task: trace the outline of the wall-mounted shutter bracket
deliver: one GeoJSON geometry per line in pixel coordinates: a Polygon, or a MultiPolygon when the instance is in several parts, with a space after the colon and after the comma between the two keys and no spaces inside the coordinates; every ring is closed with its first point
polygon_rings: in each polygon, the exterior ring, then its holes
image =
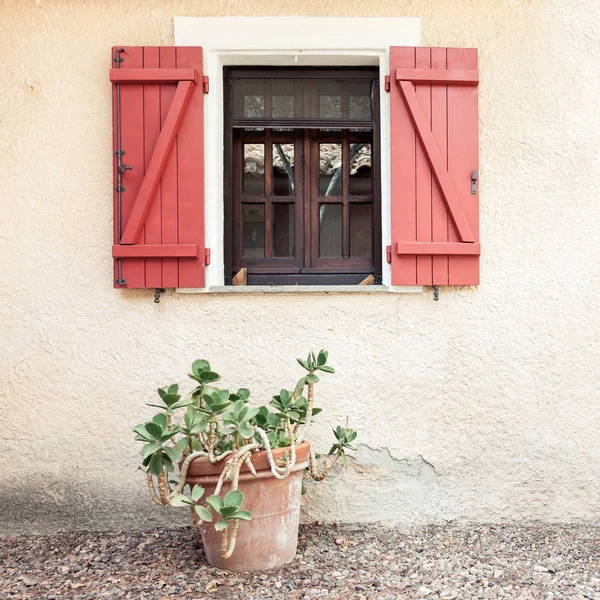
{"type": "Polygon", "coordinates": [[[390,76],[385,76],[385,90],[386,92],[390,92],[391,86],[390,80],[390,76]]]}
{"type": "Polygon", "coordinates": [[[202,77],[203,91],[206,94],[210,93],[209,92],[209,76],[206,76],[206,75],[202,77]]]}

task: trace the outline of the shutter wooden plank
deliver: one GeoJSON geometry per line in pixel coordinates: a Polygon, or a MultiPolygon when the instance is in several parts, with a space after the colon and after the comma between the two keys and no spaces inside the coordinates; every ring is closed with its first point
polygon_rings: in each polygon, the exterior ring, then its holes
{"type": "MultiPolygon", "coordinates": [[[[477,88],[471,87],[448,85],[448,169],[454,179],[454,185],[461,193],[461,205],[473,235],[473,239],[479,240],[479,211],[478,194],[472,196],[470,183],[472,170],[478,168],[478,133],[477,88]]],[[[479,256],[450,256],[449,261],[449,285],[477,285],[479,281],[479,256]]],[[[447,53],[447,65],[449,70],[460,69],[477,69],[477,51],[473,49],[462,49],[448,48],[447,53]]],[[[450,241],[456,240],[455,232],[450,228],[450,241]]]]}
{"type": "MultiPolygon", "coordinates": [[[[121,241],[122,244],[135,244],[141,232],[150,206],[150,202],[156,192],[166,165],[169,153],[175,141],[176,136],[192,94],[194,84],[189,81],[179,82],[167,117],[160,133],[144,179],[126,224],[121,241]]],[[[123,86],[121,90],[127,90],[129,86],[123,86]]],[[[201,97],[202,93],[196,95],[201,97]]]]}
{"type": "MultiPolygon", "coordinates": [[[[172,245],[178,243],[177,208],[178,204],[177,191],[177,139],[168,157],[161,184],[162,198],[162,243],[172,245]]],[[[179,261],[175,258],[162,258],[162,288],[174,288],[179,287],[179,261]]],[[[175,94],[176,86],[168,83],[160,85],[161,123],[161,127],[163,126],[175,94]]],[[[175,69],[176,65],[175,47],[161,47],[160,52],[160,68],[175,69]]],[[[197,88],[194,93],[200,93],[197,88]]]]}
{"type": "MultiPolygon", "coordinates": [[[[114,258],[123,257],[141,257],[160,261],[160,257],[170,257],[177,262],[175,258],[198,258],[201,254],[200,248],[196,244],[181,245],[155,244],[157,245],[145,244],[139,245],[114,245],[112,253],[114,258]]],[[[155,287],[153,284],[146,287],[155,287]]]]}
{"type": "MultiPolygon", "coordinates": [[[[431,224],[432,216],[431,196],[432,190],[432,174],[430,165],[422,144],[418,143],[416,147],[416,234],[417,242],[431,242],[432,238],[431,224]]],[[[431,86],[427,83],[415,83],[415,94],[424,115],[428,130],[431,126],[431,86]]],[[[432,279],[432,258],[427,255],[417,256],[417,285],[431,285],[432,279]]],[[[415,60],[416,70],[423,69],[428,70],[430,66],[430,49],[418,47],[415,53],[415,60]]]]}
{"type": "MultiPolygon", "coordinates": [[[[441,155],[444,164],[447,169],[447,86],[443,84],[431,85],[431,118],[432,134],[441,155]]],[[[432,241],[437,242],[447,242],[449,222],[447,209],[438,184],[434,180],[432,188],[432,241]]],[[[432,260],[432,281],[437,285],[448,285],[448,255],[433,255],[432,260]]],[[[446,48],[431,48],[431,69],[442,71],[446,69],[446,48]]]]}
{"type": "MultiPolygon", "coordinates": [[[[142,69],[130,68],[128,64],[126,67],[118,69],[111,69],[110,74],[110,79],[112,83],[132,84],[165,83],[177,83],[180,81],[189,81],[198,82],[198,72],[194,69],[178,69],[144,68],[142,69]]],[[[148,46],[143,49],[148,49],[148,46]]]]}
{"type": "MultiPolygon", "coordinates": [[[[431,68],[420,68],[418,64],[416,69],[396,69],[396,81],[412,81],[413,83],[444,84],[451,83],[455,85],[477,85],[479,81],[479,74],[477,70],[468,70],[456,69],[443,71],[431,68]]],[[[419,48],[417,53],[424,48],[419,48]]],[[[430,49],[434,51],[439,49],[430,49]]]]}
{"type": "MultiPolygon", "coordinates": [[[[436,179],[441,189],[452,219],[462,242],[475,242],[474,237],[460,202],[459,197],[454,187],[431,132],[424,114],[418,102],[412,83],[400,80],[399,85],[418,136],[427,156],[436,179]]],[[[468,92],[470,88],[465,88],[468,92]]],[[[455,89],[463,91],[459,88],[455,89]]]]}
{"type": "MultiPolygon", "coordinates": [[[[160,89],[158,84],[147,84],[143,86],[144,110],[144,156],[145,174],[149,170],[151,161],[161,128],[160,109],[160,89]]],[[[160,181],[152,198],[150,198],[148,211],[144,224],[143,244],[150,245],[161,244],[161,186],[160,181]]],[[[147,258],[145,262],[145,287],[162,287],[162,281],[161,262],[160,258],[147,258]]],[[[159,64],[159,47],[144,47],[144,67],[158,70],[159,64]]]]}
{"type": "MultiPolygon", "coordinates": [[[[401,255],[434,256],[436,255],[457,256],[467,255],[465,256],[479,256],[480,252],[480,243],[467,244],[462,242],[398,242],[396,245],[396,254],[401,255]]],[[[438,281],[435,285],[441,285],[438,281]]],[[[432,283],[427,284],[432,286],[432,283]]]]}
{"type": "MultiPolygon", "coordinates": [[[[133,208],[134,203],[144,177],[144,126],[143,109],[143,90],[142,86],[130,86],[122,85],[120,89],[121,103],[121,143],[124,150],[123,163],[132,166],[132,170],[125,171],[122,178],[122,184],[125,189],[121,195],[121,217],[123,233],[133,208]]],[[[143,258],[122,259],[122,275],[126,282],[125,286],[115,287],[138,288],[145,287],[145,262],[143,258]]],[[[120,68],[143,68],[143,49],[139,47],[126,47],[121,55],[124,61],[120,68]]]]}
{"type": "MultiPolygon", "coordinates": [[[[417,140],[414,127],[409,117],[399,90],[396,86],[390,95],[391,127],[391,170],[392,174],[391,187],[392,204],[391,237],[392,241],[400,240],[416,242],[416,148],[417,140]]],[[[416,264],[416,256],[394,254],[392,258],[392,285],[416,285],[417,277],[416,264]]],[[[406,47],[392,47],[390,50],[391,64],[405,68],[415,68],[415,49],[406,47]]]]}
{"type": "MultiPolygon", "coordinates": [[[[178,236],[179,244],[197,243],[200,247],[204,248],[204,128],[204,95],[200,86],[193,95],[185,119],[185,126],[180,132],[178,138],[177,158],[178,164],[178,236]]],[[[184,287],[205,287],[204,260],[188,261],[180,260],[179,265],[179,286],[184,287]]],[[[203,64],[202,47],[177,47],[176,52],[177,68],[189,68],[193,66],[200,70],[203,64]]],[[[188,83],[178,85],[194,85],[188,83]]],[[[203,72],[199,72],[200,78],[203,72]]]]}

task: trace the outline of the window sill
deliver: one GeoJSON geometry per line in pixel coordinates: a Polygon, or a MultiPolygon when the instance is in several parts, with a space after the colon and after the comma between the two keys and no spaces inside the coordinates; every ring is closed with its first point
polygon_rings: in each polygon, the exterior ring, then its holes
{"type": "Polygon", "coordinates": [[[295,294],[315,293],[320,294],[365,294],[392,293],[422,293],[423,286],[415,286],[390,287],[383,285],[317,285],[311,286],[289,285],[282,285],[280,286],[213,286],[209,288],[177,288],[175,292],[183,294],[286,294],[290,293],[295,294]]]}

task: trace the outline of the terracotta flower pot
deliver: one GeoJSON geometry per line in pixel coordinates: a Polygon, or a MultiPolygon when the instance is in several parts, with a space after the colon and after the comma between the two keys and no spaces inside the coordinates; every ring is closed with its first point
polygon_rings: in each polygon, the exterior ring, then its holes
{"type": "MultiPolygon", "coordinates": [[[[260,571],[279,567],[295,558],[297,546],[303,471],[307,467],[310,446],[307,441],[296,446],[296,463],[287,479],[281,480],[272,476],[265,451],[252,454],[252,462],[258,475],[254,477],[245,464],[241,469],[238,486],[244,497],[242,509],[251,511],[252,517],[251,521],[240,521],[235,550],[229,560],[221,557],[221,533],[214,529],[213,523],[203,524],[201,530],[203,543],[208,563],[215,567],[236,572],[260,571]]],[[[186,481],[191,486],[198,484],[205,488],[205,498],[213,494],[225,461],[213,465],[203,456],[192,461],[189,467],[186,481]]],[[[273,457],[278,465],[289,448],[273,449],[273,457]]],[[[224,484],[220,494],[223,499],[230,488],[230,484],[224,484]]]]}

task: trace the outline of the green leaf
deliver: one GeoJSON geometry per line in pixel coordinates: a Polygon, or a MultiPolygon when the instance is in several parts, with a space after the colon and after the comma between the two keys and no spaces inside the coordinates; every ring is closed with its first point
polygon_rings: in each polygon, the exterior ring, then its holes
{"type": "Polygon", "coordinates": [[[308,374],[305,379],[308,384],[314,384],[319,382],[319,378],[317,375],[313,374],[308,374]]]}
{"type": "Polygon", "coordinates": [[[251,520],[251,513],[248,511],[237,511],[230,517],[232,518],[246,521],[251,520]]]}
{"type": "Polygon", "coordinates": [[[164,451],[172,462],[176,463],[180,461],[182,456],[182,452],[178,451],[176,447],[172,447],[168,446],[164,447],[164,451]]]}
{"type": "Polygon", "coordinates": [[[159,413],[152,417],[152,422],[153,422],[160,426],[162,430],[166,430],[167,428],[167,422],[168,422],[166,414],[162,413],[159,413]]]}
{"type": "Polygon", "coordinates": [[[217,373],[210,371],[203,371],[199,373],[198,378],[202,383],[209,383],[217,381],[221,378],[220,377],[217,373]]]}
{"type": "Polygon", "coordinates": [[[175,507],[179,507],[192,505],[192,503],[185,495],[181,494],[177,494],[171,499],[170,504],[175,507]]]}
{"type": "Polygon", "coordinates": [[[187,448],[188,444],[188,438],[182,438],[176,443],[175,447],[177,451],[178,451],[181,455],[186,448],[187,448]]]}
{"type": "Polygon", "coordinates": [[[309,370],[309,368],[307,362],[299,358],[296,358],[297,361],[304,369],[309,370]]]}
{"type": "Polygon", "coordinates": [[[192,438],[191,447],[192,451],[194,452],[203,451],[203,447],[200,442],[200,441],[195,438],[192,438]]]}
{"type": "Polygon", "coordinates": [[[351,433],[349,433],[347,437],[347,441],[348,443],[352,443],[356,438],[357,436],[357,432],[355,431],[351,431],[351,433]]]}
{"type": "Polygon", "coordinates": [[[229,507],[235,507],[236,509],[240,507],[243,501],[243,494],[238,490],[229,491],[225,497],[224,506],[229,507]]]}
{"type": "Polygon", "coordinates": [[[222,520],[217,522],[214,526],[215,530],[220,531],[221,531],[227,528],[229,524],[229,520],[222,520]]]}
{"type": "Polygon", "coordinates": [[[210,371],[210,365],[208,361],[199,359],[192,362],[192,372],[197,376],[204,371],[210,371]]]}
{"type": "Polygon", "coordinates": [[[328,356],[328,352],[324,350],[320,350],[317,357],[317,362],[316,360],[317,367],[320,367],[326,364],[328,356]]]}
{"type": "Polygon", "coordinates": [[[220,511],[221,516],[224,518],[230,518],[232,514],[236,512],[237,508],[233,506],[223,506],[220,511]]]}
{"type": "Polygon", "coordinates": [[[145,430],[145,425],[142,424],[137,426],[132,431],[137,434],[135,439],[138,441],[153,442],[155,441],[155,438],[150,437],[146,429],[145,430]]]}
{"type": "Polygon", "coordinates": [[[223,507],[223,500],[217,495],[210,495],[206,500],[207,504],[212,507],[218,514],[223,507]]]}
{"type": "Polygon", "coordinates": [[[166,394],[162,396],[162,399],[165,404],[168,408],[170,408],[176,403],[180,400],[181,396],[177,394],[166,394]]]}
{"type": "Polygon", "coordinates": [[[179,433],[180,433],[180,431],[178,427],[174,427],[171,431],[166,432],[160,437],[160,441],[163,443],[167,441],[172,438],[179,433]]]}
{"type": "Polygon", "coordinates": [[[142,447],[141,454],[144,459],[146,458],[158,450],[162,449],[162,445],[159,443],[151,443],[147,444],[142,447]]]}
{"type": "Polygon", "coordinates": [[[250,391],[246,388],[239,388],[236,393],[245,402],[249,399],[250,395],[250,391]]]}
{"type": "Polygon", "coordinates": [[[254,428],[251,427],[246,425],[244,426],[239,426],[238,429],[238,433],[244,438],[252,438],[254,435],[254,428]]]}
{"type": "Polygon", "coordinates": [[[191,499],[194,501],[198,501],[203,495],[205,491],[205,489],[200,485],[195,485],[192,490],[191,495],[191,499]]]}
{"type": "Polygon", "coordinates": [[[321,366],[316,368],[324,372],[333,374],[335,371],[333,367],[325,365],[321,366]]]}
{"type": "Polygon", "coordinates": [[[193,399],[183,399],[185,400],[181,400],[170,406],[170,409],[173,410],[191,405],[193,403],[193,399]]]}
{"type": "Polygon", "coordinates": [[[150,437],[154,440],[159,441],[163,433],[163,428],[157,424],[152,422],[149,422],[144,425],[146,431],[150,437]]]}
{"type": "Polygon", "coordinates": [[[211,513],[206,507],[199,505],[195,504],[197,505],[194,505],[194,509],[199,517],[204,521],[208,522],[212,522],[213,518],[211,513]]]}
{"type": "Polygon", "coordinates": [[[296,398],[298,398],[303,395],[302,394],[306,381],[306,377],[304,377],[300,379],[296,385],[294,394],[296,398]]]}
{"type": "Polygon", "coordinates": [[[162,452],[155,452],[152,456],[148,464],[148,469],[151,474],[157,476],[162,473],[163,467],[162,452]]]}

